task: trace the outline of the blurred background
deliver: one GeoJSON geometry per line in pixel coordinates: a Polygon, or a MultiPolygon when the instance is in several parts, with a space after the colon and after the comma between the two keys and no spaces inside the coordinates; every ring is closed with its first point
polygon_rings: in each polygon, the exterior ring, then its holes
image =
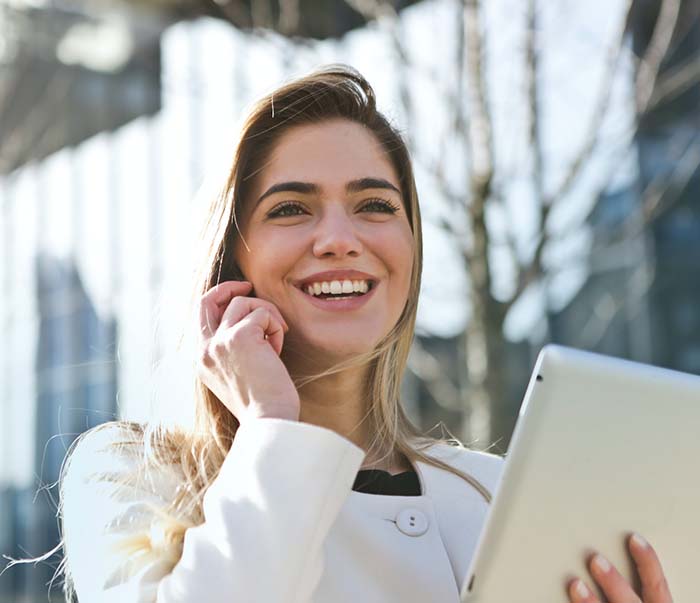
{"type": "MultiPolygon", "coordinates": [[[[470,446],[505,454],[536,355],[545,343],[554,342],[700,374],[700,0],[228,0],[0,0],[0,553],[13,557],[40,556],[58,543],[55,486],[66,449],[80,431],[119,417],[143,421],[157,408],[180,421],[191,411],[191,371],[174,346],[185,319],[194,217],[231,159],[239,126],[249,104],[284,81],[330,61],[357,67],[376,89],[379,105],[411,144],[424,221],[425,261],[417,334],[404,387],[404,406],[420,426],[440,436],[439,422],[470,446]]],[[[60,555],[37,564],[13,567],[0,576],[0,603],[61,601],[60,582],[49,584],[60,555]]]]}

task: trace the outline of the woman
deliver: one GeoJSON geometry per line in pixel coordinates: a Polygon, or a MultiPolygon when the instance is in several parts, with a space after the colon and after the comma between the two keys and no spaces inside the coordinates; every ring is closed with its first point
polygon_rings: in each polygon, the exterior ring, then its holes
{"type": "MultiPolygon", "coordinates": [[[[372,88],[356,71],[343,66],[332,66],[286,84],[258,103],[246,121],[223,194],[213,201],[205,234],[206,256],[195,294],[199,313],[196,427],[188,433],[114,422],[82,436],[67,464],[62,489],[67,583],[83,602],[348,602],[353,601],[456,602],[503,459],[419,435],[399,405],[401,380],[413,334],[421,272],[421,227],[417,196],[409,155],[400,136],[376,109],[372,88]]],[[[643,603],[669,603],[671,598],[653,548],[629,545],[641,573],[643,603]]],[[[592,573],[612,603],[632,603],[641,599],[614,569],[604,572],[592,564],[592,573]]],[[[573,602],[597,602],[580,579],[561,584],[573,602]]]]}

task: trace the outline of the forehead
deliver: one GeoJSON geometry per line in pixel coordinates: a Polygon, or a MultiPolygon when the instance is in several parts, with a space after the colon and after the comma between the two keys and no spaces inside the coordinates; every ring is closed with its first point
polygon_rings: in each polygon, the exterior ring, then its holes
{"type": "Polygon", "coordinates": [[[399,188],[398,177],[383,146],[372,132],[362,125],[346,120],[335,120],[316,124],[295,126],[281,136],[256,180],[254,188],[255,198],[270,186],[281,181],[300,181],[317,183],[322,189],[342,188],[348,181],[368,177],[380,177],[389,181],[399,188]]]}

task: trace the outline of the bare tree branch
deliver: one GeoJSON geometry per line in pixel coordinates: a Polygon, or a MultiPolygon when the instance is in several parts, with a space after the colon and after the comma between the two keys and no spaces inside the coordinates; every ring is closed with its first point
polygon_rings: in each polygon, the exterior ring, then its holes
{"type": "Polygon", "coordinates": [[[454,135],[461,137],[466,137],[468,130],[468,119],[464,100],[466,83],[465,64],[465,21],[462,17],[456,20],[457,25],[456,32],[455,71],[454,85],[450,88],[444,96],[446,98],[448,110],[452,117],[451,131],[444,138],[440,156],[433,169],[443,195],[454,209],[464,209],[467,205],[467,200],[464,193],[457,194],[450,190],[444,171],[448,154],[448,143],[454,135]]]}
{"type": "Polygon", "coordinates": [[[690,58],[671,72],[660,76],[647,105],[647,112],[652,111],[664,102],[668,102],[700,82],[700,55],[695,55],[690,58]]]}
{"type": "Polygon", "coordinates": [[[576,345],[585,349],[595,349],[600,343],[607,330],[617,316],[624,310],[630,313],[636,313],[642,302],[648,294],[654,281],[656,271],[654,265],[644,265],[637,268],[630,277],[626,287],[621,289],[626,293],[622,295],[604,294],[598,301],[588,320],[579,333],[579,338],[576,345]]]}
{"type": "MultiPolygon", "coordinates": [[[[481,30],[480,9],[480,0],[464,0],[464,28],[466,39],[466,63],[468,78],[467,96],[469,109],[470,123],[468,131],[469,151],[469,164],[473,190],[476,194],[471,203],[483,204],[488,197],[493,176],[494,166],[491,120],[487,104],[483,64],[483,38],[481,30]]],[[[475,208],[476,213],[481,213],[480,208],[475,208]]]]}
{"type": "Polygon", "coordinates": [[[607,67],[601,82],[600,93],[594,106],[590,123],[586,131],[587,135],[581,147],[562,181],[552,194],[547,197],[546,204],[551,205],[566,196],[591,157],[599,139],[602,124],[610,102],[614,79],[620,59],[624,50],[624,40],[627,30],[627,24],[633,0],[626,0],[627,4],[625,16],[621,23],[615,40],[608,50],[606,63],[607,67]]]}
{"type": "MultiPolygon", "coordinates": [[[[574,265],[588,263],[593,274],[596,264],[602,262],[609,267],[608,256],[617,256],[616,247],[642,235],[647,228],[666,213],[678,205],[690,181],[700,168],[700,136],[696,135],[688,144],[681,155],[674,162],[674,168],[670,174],[660,174],[648,184],[642,193],[638,210],[630,213],[611,233],[599,233],[596,239],[596,248],[582,254],[578,254],[559,266],[549,266],[548,271],[554,275],[570,269],[574,265]]],[[[552,238],[552,242],[563,240],[572,235],[571,231],[567,230],[552,238]]],[[[595,208],[579,223],[587,222],[595,208]]],[[[600,197],[605,187],[601,187],[596,196],[600,197]]]]}
{"type": "MultiPolygon", "coordinates": [[[[527,88],[528,142],[532,157],[532,173],[533,191],[536,204],[539,208],[538,231],[541,235],[530,263],[520,269],[515,290],[506,306],[511,307],[526,288],[533,282],[543,275],[542,256],[546,241],[545,231],[551,204],[545,197],[544,186],[543,155],[539,127],[537,30],[538,26],[536,0],[528,0],[527,9],[527,20],[525,46],[525,62],[524,66],[527,88]]],[[[515,249],[514,256],[520,266],[515,249]]]]}
{"type": "MultiPolygon", "coordinates": [[[[511,307],[522,293],[543,274],[542,261],[543,254],[548,242],[548,238],[546,226],[549,215],[554,205],[561,202],[567,195],[591,157],[600,137],[601,127],[609,105],[615,76],[621,55],[624,49],[624,38],[626,34],[629,15],[632,5],[632,0],[627,0],[626,12],[614,41],[608,49],[605,71],[601,81],[600,90],[583,143],[559,186],[549,196],[544,192],[542,183],[539,184],[541,197],[539,222],[540,226],[535,249],[531,261],[521,269],[513,296],[507,305],[511,307]]],[[[529,29],[536,27],[534,5],[529,12],[529,29]]],[[[532,65],[532,57],[529,62],[530,70],[537,67],[532,65]]],[[[530,98],[531,107],[534,99],[530,98]]],[[[531,134],[531,144],[534,142],[531,134]]]]}
{"type": "Polygon", "coordinates": [[[662,61],[667,54],[669,50],[680,12],[681,0],[662,0],[660,5],[659,12],[650,41],[638,65],[636,81],[636,98],[638,115],[642,115],[647,111],[650,100],[652,96],[662,61]]]}
{"type": "MultiPolygon", "coordinates": [[[[527,0],[527,22],[525,44],[525,77],[527,88],[527,99],[528,141],[531,150],[532,160],[532,171],[533,185],[537,203],[544,207],[543,164],[542,147],[539,132],[538,68],[539,59],[537,45],[538,40],[537,31],[538,26],[536,0],[527,0]]],[[[540,223],[541,227],[545,223],[541,216],[540,223]]]]}
{"type": "Polygon", "coordinates": [[[650,187],[649,192],[645,197],[643,203],[643,214],[647,224],[657,219],[666,212],[678,202],[690,181],[700,167],[700,137],[696,137],[695,143],[688,146],[683,154],[675,164],[675,168],[670,175],[666,177],[664,187],[654,186],[650,187]]]}
{"type": "MultiPolygon", "coordinates": [[[[630,239],[639,236],[642,231],[668,211],[677,205],[690,181],[700,168],[700,135],[696,135],[690,140],[681,154],[673,161],[674,169],[669,173],[660,173],[646,186],[641,195],[639,215],[644,219],[639,220],[636,213],[632,213],[625,219],[617,230],[619,238],[630,239]]],[[[563,233],[556,238],[564,239],[571,233],[563,233]]],[[[602,245],[606,244],[606,239],[599,239],[602,245]]],[[[598,197],[602,194],[603,188],[598,193],[598,197]]]]}
{"type": "Polygon", "coordinates": [[[483,299],[490,295],[491,271],[488,255],[489,235],[485,220],[485,207],[491,191],[494,169],[494,155],[492,137],[491,117],[487,106],[483,62],[483,39],[481,29],[479,0],[464,0],[463,18],[466,44],[467,96],[470,116],[467,140],[470,183],[469,214],[473,239],[473,247],[466,259],[469,267],[474,291],[483,299]]]}

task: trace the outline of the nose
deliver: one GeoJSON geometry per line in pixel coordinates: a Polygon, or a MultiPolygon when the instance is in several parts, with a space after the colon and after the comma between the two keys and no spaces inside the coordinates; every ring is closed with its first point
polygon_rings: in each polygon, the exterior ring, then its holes
{"type": "Polygon", "coordinates": [[[351,218],[347,214],[344,209],[329,211],[318,223],[314,239],[313,252],[316,257],[333,256],[343,257],[347,255],[355,257],[362,253],[363,247],[351,218]]]}

